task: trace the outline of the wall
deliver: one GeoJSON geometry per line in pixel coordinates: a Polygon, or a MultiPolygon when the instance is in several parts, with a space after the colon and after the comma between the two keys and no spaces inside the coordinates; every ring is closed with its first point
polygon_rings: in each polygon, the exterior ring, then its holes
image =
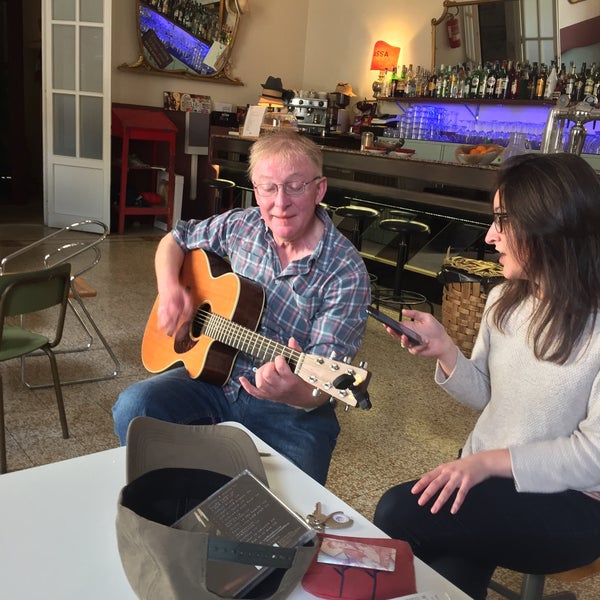
{"type": "Polygon", "coordinates": [[[162,91],[170,90],[210,95],[213,100],[242,105],[255,103],[260,96],[261,86],[269,75],[281,77],[285,88],[333,91],[338,81],[350,82],[358,96],[372,98],[371,84],[377,74],[369,70],[373,45],[379,38],[401,47],[400,63],[429,65],[431,60],[430,21],[441,14],[441,0],[352,0],[249,0],[250,12],[243,15],[232,56],[233,74],[244,82],[244,87],[117,71],[117,65],[133,63],[139,55],[136,30],[135,0],[115,0],[113,4],[112,81],[113,102],[151,106],[162,106],[162,91]]]}
{"type": "Polygon", "coordinates": [[[564,1],[559,4],[559,21],[561,28],[561,40],[567,48],[571,42],[575,42],[575,46],[563,51],[562,60],[568,67],[571,61],[579,68],[582,62],[587,62],[588,67],[597,60],[600,53],[600,32],[598,26],[600,20],[598,2],[593,0],[588,0],[574,4],[564,1]]]}

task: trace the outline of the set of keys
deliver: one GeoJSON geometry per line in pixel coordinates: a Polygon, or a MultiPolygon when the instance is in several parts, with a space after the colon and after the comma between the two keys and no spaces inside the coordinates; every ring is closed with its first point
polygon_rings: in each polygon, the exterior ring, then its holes
{"type": "Polygon", "coordinates": [[[309,526],[316,530],[316,531],[323,532],[327,529],[341,529],[350,527],[353,523],[353,520],[342,511],[337,511],[327,514],[322,511],[322,506],[320,502],[317,502],[314,511],[305,517],[305,519],[309,526]]]}

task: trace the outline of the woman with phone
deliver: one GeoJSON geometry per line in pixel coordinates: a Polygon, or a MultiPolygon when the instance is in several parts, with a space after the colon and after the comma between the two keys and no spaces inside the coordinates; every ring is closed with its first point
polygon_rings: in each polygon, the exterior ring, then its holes
{"type": "Polygon", "coordinates": [[[415,554],[475,599],[484,599],[494,570],[499,566],[525,573],[548,574],[587,565],[600,556],[600,225],[600,182],[594,170],[580,157],[568,154],[525,154],[510,159],[501,166],[493,206],[493,222],[486,235],[486,243],[495,246],[506,280],[490,291],[472,357],[466,359],[433,315],[413,310],[403,311],[423,344],[410,346],[406,337],[387,330],[401,340],[411,354],[437,358],[435,381],[458,401],[481,412],[457,459],[441,465],[416,480],[395,486],[382,495],[375,512],[374,523],[392,537],[409,541],[415,554]]]}

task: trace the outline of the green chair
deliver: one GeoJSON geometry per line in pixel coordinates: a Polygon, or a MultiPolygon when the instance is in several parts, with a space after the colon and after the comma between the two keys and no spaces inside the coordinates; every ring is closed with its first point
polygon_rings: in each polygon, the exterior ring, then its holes
{"type": "MultiPolygon", "coordinates": [[[[70,288],[71,266],[68,262],[40,271],[33,271],[0,275],[0,362],[15,358],[19,358],[40,349],[49,357],[63,437],[67,439],[69,435],[56,359],[52,349],[59,344],[62,336],[70,288]],[[58,305],[58,316],[52,327],[54,336],[52,340],[46,336],[8,322],[8,318],[45,310],[58,305]]],[[[1,373],[0,375],[0,473],[5,473],[7,469],[4,408],[1,373]]]]}
{"type": "MultiPolygon", "coordinates": [[[[101,221],[88,219],[56,230],[2,258],[0,262],[0,274],[8,272],[9,263],[19,265],[11,268],[15,271],[30,270],[38,261],[46,268],[69,262],[72,268],[69,306],[87,338],[87,344],[65,347],[64,341],[59,349],[54,350],[56,354],[69,354],[90,350],[96,337],[103,346],[112,362],[112,369],[105,375],[94,375],[62,381],[62,386],[107,380],[116,377],[120,370],[119,361],[90,313],[82,299],[96,296],[96,291],[81,277],[99,263],[101,256],[99,245],[109,234],[109,228],[101,221]],[[85,234],[85,237],[71,237],[75,234],[85,234]],[[41,253],[45,254],[40,262],[41,253]]],[[[26,379],[26,356],[21,359],[21,379],[24,385],[31,389],[52,388],[52,382],[32,383],[26,379]]]]}

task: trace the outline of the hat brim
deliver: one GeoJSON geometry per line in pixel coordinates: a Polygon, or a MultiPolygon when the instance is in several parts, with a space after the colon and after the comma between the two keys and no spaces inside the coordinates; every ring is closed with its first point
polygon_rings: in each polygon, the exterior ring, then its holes
{"type": "Polygon", "coordinates": [[[345,95],[351,97],[355,97],[356,95],[350,88],[349,92],[346,88],[340,89],[336,87],[335,93],[337,93],[345,95]]]}
{"type": "Polygon", "coordinates": [[[274,106],[284,106],[284,104],[281,98],[273,98],[262,96],[259,99],[258,104],[268,104],[274,106]]]}
{"type": "Polygon", "coordinates": [[[268,486],[268,482],[260,455],[252,439],[245,431],[231,425],[184,425],[172,423],[148,417],[137,417],[130,422],[127,437],[127,483],[131,482],[147,472],[164,468],[178,468],[201,469],[212,471],[233,477],[246,469],[250,470],[268,486]]]}

